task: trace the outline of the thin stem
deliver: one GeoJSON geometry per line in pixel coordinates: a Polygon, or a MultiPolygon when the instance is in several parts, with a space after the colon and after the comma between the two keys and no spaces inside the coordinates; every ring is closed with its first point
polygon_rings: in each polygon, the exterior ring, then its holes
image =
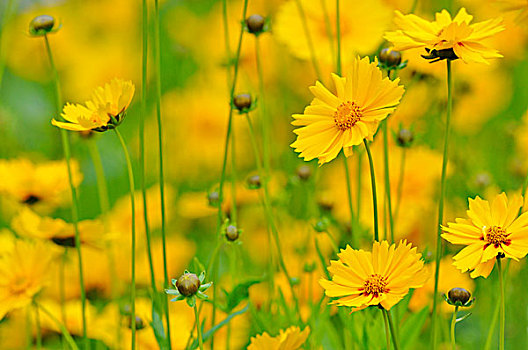
{"type": "MultiPolygon", "coordinates": [[[[266,181],[263,183],[263,204],[268,223],[274,239],[278,255],[279,265],[283,271],[288,281],[297,313],[299,314],[299,303],[294,288],[292,279],[287,269],[284,261],[277,228],[275,224],[269,199],[269,195],[266,181]]],[[[246,113],[246,121],[247,119],[250,134],[250,138],[255,155],[257,170],[260,175],[263,170],[255,135],[253,127],[248,113],[246,113]]]]}
{"type": "Polygon", "coordinates": [[[327,0],[320,0],[321,4],[321,6],[324,17],[326,33],[329,44],[330,50],[332,57],[332,61],[336,61],[336,50],[334,50],[333,33],[327,6],[326,1],[327,0]]]}
{"type": "Polygon", "coordinates": [[[383,310],[386,314],[388,321],[391,334],[393,342],[394,348],[395,350],[399,350],[399,340],[395,331],[395,328],[392,319],[390,311],[383,309],[383,310]]]}
{"type": "Polygon", "coordinates": [[[35,302],[34,305],[35,320],[36,334],[36,346],[38,350],[42,349],[42,342],[41,325],[39,311],[38,305],[35,302]]]}
{"type": "Polygon", "coordinates": [[[505,320],[505,303],[504,280],[502,267],[501,258],[497,256],[497,263],[499,279],[500,295],[500,315],[499,338],[499,349],[504,350],[505,320]]]}
{"type": "MultiPolygon", "coordinates": [[[[155,36],[154,51],[156,74],[156,112],[158,128],[159,167],[160,204],[161,208],[161,226],[162,246],[164,281],[164,287],[169,288],[169,282],[167,262],[166,235],[166,221],[165,198],[164,162],[163,157],[163,133],[161,109],[161,56],[160,33],[161,22],[159,8],[159,1],[155,0],[155,23],[154,34],[155,36]]],[[[168,309],[168,298],[163,298],[165,302],[165,318],[167,326],[167,337],[169,349],[171,347],[170,319],[168,309]]]]}
{"type": "Polygon", "coordinates": [[[460,306],[455,306],[455,308],[452,316],[451,323],[450,332],[451,330],[451,344],[452,350],[456,350],[455,330],[456,321],[456,317],[459,307],[460,306]]]}
{"type": "Polygon", "coordinates": [[[441,239],[442,230],[441,226],[443,222],[444,200],[446,193],[446,175],[449,145],[450,122],[452,111],[452,80],[451,61],[446,59],[447,65],[447,88],[448,92],[447,103],[446,126],[442,167],[441,184],[439,204],[437,230],[436,250],[435,271],[435,279],[433,299],[433,308],[431,317],[432,331],[433,350],[437,350],[437,334],[438,334],[436,325],[438,294],[438,282],[440,266],[440,262],[442,253],[442,237],[441,239]]]}
{"type": "Polygon", "coordinates": [[[374,222],[374,241],[379,241],[378,217],[377,195],[376,190],[376,183],[375,176],[373,159],[371,153],[368,143],[366,139],[363,139],[369,162],[371,179],[372,195],[373,202],[374,222]]]}
{"type": "Polygon", "coordinates": [[[390,182],[389,161],[388,138],[388,119],[385,119],[382,123],[384,150],[385,184],[385,188],[387,203],[387,210],[389,219],[389,223],[390,235],[386,234],[386,238],[390,237],[390,241],[394,244],[394,222],[392,209],[391,188],[390,182]]]}
{"type": "Polygon", "coordinates": [[[354,214],[352,200],[351,183],[348,163],[347,158],[344,152],[344,150],[342,153],[345,172],[347,191],[348,204],[350,213],[350,224],[351,236],[352,246],[356,245],[354,241],[355,240],[354,229],[354,214]]]}
{"type": "MultiPolygon", "coordinates": [[[[88,345],[86,315],[86,294],[84,284],[83,264],[81,247],[80,234],[78,224],[78,200],[72,172],[71,161],[70,140],[67,131],[63,129],[60,129],[62,144],[66,161],[69,182],[72,201],[71,212],[71,218],[74,229],[75,239],[75,244],[79,266],[79,278],[81,298],[82,327],[83,329],[83,345],[84,349],[88,349],[88,345]]],[[[55,85],[55,91],[57,114],[59,116],[62,102],[59,77],[58,74],[47,35],[44,35],[44,39],[51,68],[53,72],[55,85]]]]}
{"type": "Polygon", "coordinates": [[[315,50],[313,42],[308,26],[306,16],[304,9],[300,0],[296,0],[296,3],[303,28],[308,47],[310,53],[310,57],[312,62],[312,65],[316,74],[317,79],[320,80],[321,76],[321,72],[317,60],[315,50]]]}
{"type": "Polygon", "coordinates": [[[356,202],[356,218],[359,220],[361,212],[361,201],[362,171],[362,156],[361,158],[362,152],[358,150],[357,159],[357,171],[356,175],[357,181],[356,187],[357,185],[356,202]]]}
{"type": "Polygon", "coordinates": [[[340,14],[340,1],[336,0],[336,29],[337,51],[337,63],[336,71],[337,75],[341,75],[341,65],[342,67],[341,58],[341,35],[340,14]]]}
{"type": "Polygon", "coordinates": [[[203,340],[201,332],[201,328],[199,320],[199,315],[197,307],[195,302],[194,308],[195,318],[195,319],[197,334],[197,335],[199,342],[199,346],[200,350],[203,350],[203,340]]]}
{"type": "Polygon", "coordinates": [[[390,336],[389,323],[387,313],[382,310],[383,317],[384,321],[385,330],[386,342],[386,346],[387,350],[390,350],[390,336]]]}
{"type": "Polygon", "coordinates": [[[406,153],[407,148],[402,148],[401,151],[400,165],[399,180],[398,178],[397,192],[396,207],[394,212],[394,216],[397,220],[399,216],[399,212],[402,198],[402,194],[404,178],[405,169],[406,153]]]}
{"type": "Polygon", "coordinates": [[[91,157],[95,172],[98,192],[98,196],[101,213],[106,221],[106,216],[109,211],[109,201],[107,185],[105,177],[103,165],[101,159],[100,153],[95,140],[88,140],[88,149],[91,157]]]}
{"type": "Polygon", "coordinates": [[[259,104],[261,119],[262,134],[263,146],[263,160],[264,174],[265,178],[264,181],[268,181],[270,174],[270,165],[271,161],[270,156],[270,150],[271,146],[270,137],[270,117],[267,110],[264,98],[264,83],[262,66],[260,48],[260,43],[259,36],[255,36],[255,46],[256,62],[258,75],[259,95],[260,99],[259,104]]]}
{"type": "MultiPolygon", "coordinates": [[[[72,350],[78,350],[78,347],[70,334],[64,324],[59,321],[54,315],[41,305],[38,305],[39,309],[46,314],[61,331],[68,344],[72,350]]],[[[36,302],[34,306],[37,306],[36,302]]]]}
{"type": "Polygon", "coordinates": [[[134,350],[136,341],[136,322],[135,303],[136,289],[135,258],[136,244],[135,221],[135,197],[134,193],[135,191],[133,170],[131,161],[127,147],[125,142],[118,129],[116,127],[114,130],[122,147],[127,165],[131,206],[131,238],[132,242],[131,247],[132,260],[131,265],[131,321],[132,339],[131,348],[134,350]]]}
{"type": "Polygon", "coordinates": [[[487,335],[485,344],[483,348],[484,350],[488,350],[491,349],[491,344],[496,327],[499,316],[500,310],[500,303],[497,303],[493,312],[493,314],[488,332],[488,335],[487,335]]]}

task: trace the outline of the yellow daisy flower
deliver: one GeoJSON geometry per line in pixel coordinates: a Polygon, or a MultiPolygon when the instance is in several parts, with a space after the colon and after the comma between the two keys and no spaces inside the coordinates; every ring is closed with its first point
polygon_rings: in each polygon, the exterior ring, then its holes
{"type": "Polygon", "coordinates": [[[285,330],[281,330],[278,336],[272,337],[266,332],[251,338],[251,342],[247,349],[248,350],[297,350],[304,344],[310,332],[310,327],[306,327],[302,332],[299,327],[291,327],[285,330]]]}
{"type": "Polygon", "coordinates": [[[473,17],[467,13],[466,8],[461,8],[453,20],[450,14],[445,9],[436,14],[436,20],[432,22],[423,19],[413,14],[405,15],[398,11],[394,11],[396,15],[395,22],[400,29],[396,31],[386,33],[385,38],[394,45],[394,49],[399,51],[417,48],[425,48],[430,55],[424,58],[439,60],[444,59],[461,59],[467,63],[473,62],[488,63],[487,59],[504,57],[496,50],[486,46],[481,42],[504,30],[501,17],[477,23],[471,24],[473,17]]]}
{"type": "Polygon", "coordinates": [[[104,87],[97,87],[93,93],[92,99],[83,104],[74,104],[68,103],[64,106],[62,116],[66,122],[57,121],[56,119],[52,119],[52,124],[61,128],[74,131],[81,131],[92,130],[102,132],[115,127],[121,123],[125,115],[126,110],[130,104],[134,94],[135,88],[131,81],[126,81],[119,79],[114,79],[109,83],[105,84],[104,87]],[[115,122],[111,119],[115,119],[115,122]]]}
{"type": "Polygon", "coordinates": [[[388,241],[374,242],[372,252],[353,249],[349,246],[338,254],[339,260],[331,262],[331,266],[327,269],[333,276],[332,280],[321,279],[320,283],[328,297],[337,298],[333,303],[339,306],[346,306],[361,309],[368,306],[381,305],[384,309],[389,310],[407,294],[410,288],[418,288],[424,285],[429,275],[420,254],[416,253],[416,249],[405,240],[400,242],[398,246],[393,243],[390,247],[388,241]]]}
{"type": "Polygon", "coordinates": [[[490,206],[489,202],[478,197],[469,200],[468,219],[457,218],[455,223],[450,223],[443,227],[443,238],[453,244],[468,245],[453,257],[455,266],[463,272],[471,270],[470,276],[474,278],[481,276],[486,277],[491,273],[497,257],[505,257],[517,260],[524,257],[528,252],[528,213],[523,213],[520,217],[518,214],[523,202],[521,196],[516,196],[509,202],[505,193],[501,193],[494,200],[490,206]]]}
{"type": "Polygon", "coordinates": [[[0,256],[0,320],[4,317],[7,312],[24,307],[30,304],[37,293],[47,284],[52,261],[55,257],[55,251],[50,249],[50,246],[41,242],[33,242],[22,240],[16,240],[12,250],[0,256]]]}
{"type": "Polygon", "coordinates": [[[353,146],[358,145],[366,138],[371,140],[377,129],[380,121],[386,118],[388,114],[394,111],[404,92],[404,87],[398,85],[399,79],[392,81],[387,78],[383,79],[382,74],[375,61],[371,63],[368,57],[362,59],[356,58],[351,67],[350,73],[342,77],[332,74],[337,93],[333,94],[317,81],[315,85],[309,88],[315,97],[310,105],[305,108],[304,114],[294,114],[292,125],[302,126],[293,131],[297,136],[297,140],[290,145],[307,161],[318,158],[320,165],[334,159],[342,148],[347,156],[351,154],[353,146]]]}

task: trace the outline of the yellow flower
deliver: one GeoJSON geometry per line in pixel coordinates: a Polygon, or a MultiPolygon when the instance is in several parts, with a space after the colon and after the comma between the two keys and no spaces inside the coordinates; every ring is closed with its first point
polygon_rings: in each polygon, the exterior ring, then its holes
{"type": "Polygon", "coordinates": [[[331,265],[327,270],[334,275],[331,281],[321,279],[320,283],[328,297],[337,298],[333,303],[342,306],[347,306],[361,309],[368,306],[381,305],[384,309],[388,310],[402,299],[408,292],[410,288],[417,288],[423,286],[428,277],[428,273],[420,254],[416,253],[416,248],[411,248],[412,244],[404,240],[399,243],[398,247],[394,244],[389,246],[388,241],[374,242],[372,252],[353,249],[349,246],[338,254],[339,261],[331,261],[331,265]]]}
{"type": "Polygon", "coordinates": [[[524,257],[528,252],[528,213],[523,213],[520,217],[518,214],[523,202],[522,196],[516,196],[509,202],[505,193],[501,193],[494,200],[491,206],[488,201],[482,199],[478,196],[474,199],[469,199],[468,219],[457,218],[455,223],[448,223],[447,227],[443,226],[443,232],[442,237],[453,244],[468,245],[453,257],[455,266],[463,272],[471,270],[471,278],[481,276],[486,277],[491,273],[497,256],[510,258],[517,260],[524,257]]]}
{"type": "Polygon", "coordinates": [[[459,58],[467,63],[471,62],[488,63],[486,59],[504,57],[495,50],[484,45],[482,41],[504,30],[501,17],[477,23],[471,24],[473,17],[467,13],[466,8],[461,8],[453,20],[450,14],[445,9],[436,14],[436,20],[432,22],[423,19],[413,14],[405,15],[398,11],[394,11],[396,15],[395,22],[400,29],[396,31],[386,33],[385,38],[394,45],[394,49],[399,51],[416,48],[424,48],[429,52],[433,53],[437,59],[454,59],[459,58]]]}
{"type": "Polygon", "coordinates": [[[392,81],[387,78],[383,79],[382,74],[377,66],[377,62],[370,62],[369,57],[361,59],[357,58],[353,63],[350,73],[342,77],[332,74],[337,93],[336,96],[328,90],[319,82],[309,88],[315,97],[309,106],[305,108],[304,114],[294,114],[292,125],[302,126],[294,131],[298,136],[296,141],[290,145],[307,161],[318,158],[320,164],[328,162],[335,158],[342,148],[347,156],[351,154],[353,146],[362,143],[365,138],[371,140],[377,129],[380,121],[384,119],[393,111],[400,100],[404,91],[404,87],[398,85],[399,79],[392,81]]]}
{"type": "Polygon", "coordinates": [[[250,350],[295,350],[300,348],[306,340],[310,332],[310,327],[306,327],[302,332],[299,327],[291,327],[285,330],[281,330],[278,336],[272,337],[266,332],[251,338],[251,342],[247,349],[250,350]]]}
{"type": "Polygon", "coordinates": [[[55,256],[55,251],[50,249],[50,247],[42,242],[33,242],[22,240],[16,240],[12,250],[0,256],[0,320],[9,311],[27,306],[31,303],[35,295],[47,284],[51,263],[55,256]]]}
{"type": "Polygon", "coordinates": [[[119,79],[114,79],[109,83],[105,84],[104,87],[99,87],[94,90],[91,100],[87,101],[84,105],[68,103],[64,106],[62,116],[67,122],[63,122],[52,119],[52,124],[58,127],[69,130],[78,131],[94,130],[95,131],[104,131],[114,128],[122,122],[126,111],[134,95],[135,88],[131,81],[126,81],[119,79]]]}

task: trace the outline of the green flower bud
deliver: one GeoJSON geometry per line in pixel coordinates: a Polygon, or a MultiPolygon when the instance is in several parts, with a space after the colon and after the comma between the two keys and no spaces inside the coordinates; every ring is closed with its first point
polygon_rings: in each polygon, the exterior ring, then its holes
{"type": "Polygon", "coordinates": [[[389,68],[399,66],[402,60],[402,56],[400,52],[399,51],[395,51],[390,48],[385,48],[380,51],[380,52],[378,56],[380,62],[389,68]]]}
{"type": "Polygon", "coordinates": [[[471,297],[471,293],[465,289],[463,288],[452,288],[448,293],[448,298],[452,303],[456,305],[458,303],[462,306],[469,302],[469,301],[471,297]]]}
{"type": "Polygon", "coordinates": [[[258,14],[253,14],[246,19],[246,23],[247,29],[250,33],[258,35],[262,32],[266,23],[266,19],[262,16],[258,14]]]}
{"type": "Polygon", "coordinates": [[[235,225],[228,225],[226,228],[226,233],[225,231],[226,238],[230,241],[235,241],[238,239],[239,235],[239,231],[235,225]]]}
{"type": "Polygon", "coordinates": [[[51,32],[53,29],[55,25],[55,20],[52,16],[46,15],[41,15],[36,17],[31,21],[29,26],[29,30],[32,35],[44,35],[51,32]]]}
{"type": "Polygon", "coordinates": [[[397,142],[400,147],[410,147],[410,146],[414,140],[414,133],[409,129],[404,128],[400,128],[397,135],[397,142]]]}
{"type": "Polygon", "coordinates": [[[197,275],[192,273],[184,273],[176,282],[176,286],[180,294],[186,297],[188,297],[196,294],[201,284],[201,283],[197,275]]]}
{"type": "Polygon", "coordinates": [[[306,165],[302,165],[297,168],[297,175],[300,179],[305,181],[309,179],[312,173],[312,170],[310,166],[306,165]]]}
{"type": "Polygon", "coordinates": [[[261,180],[259,175],[252,175],[254,176],[250,176],[247,180],[248,187],[251,189],[260,189],[262,184],[261,185],[261,180]]]}
{"type": "Polygon", "coordinates": [[[251,108],[252,102],[252,98],[250,94],[243,93],[245,94],[240,94],[236,95],[233,99],[233,104],[240,112],[244,112],[249,110],[251,108]]]}

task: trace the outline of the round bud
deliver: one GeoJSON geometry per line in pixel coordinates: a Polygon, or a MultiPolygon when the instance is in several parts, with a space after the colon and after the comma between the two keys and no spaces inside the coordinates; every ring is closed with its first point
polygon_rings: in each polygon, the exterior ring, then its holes
{"type": "Polygon", "coordinates": [[[49,33],[53,28],[55,24],[55,20],[52,16],[46,15],[42,15],[35,17],[30,23],[29,27],[30,29],[30,33],[49,33]]]}
{"type": "Polygon", "coordinates": [[[450,301],[454,304],[459,303],[462,305],[466,304],[470,299],[471,297],[471,293],[465,289],[463,288],[452,288],[448,293],[448,297],[450,301]]]}
{"type": "Polygon", "coordinates": [[[230,241],[235,241],[237,240],[239,236],[239,232],[236,226],[234,225],[228,225],[226,228],[226,234],[225,232],[226,238],[230,241]]]}
{"type": "Polygon", "coordinates": [[[380,51],[380,52],[378,56],[380,62],[384,64],[388,67],[395,67],[399,65],[401,63],[402,59],[401,53],[399,51],[395,51],[390,48],[385,48],[380,51]]]}
{"type": "Polygon", "coordinates": [[[240,111],[248,110],[251,106],[252,102],[252,99],[250,94],[239,94],[234,97],[233,102],[234,106],[240,111]]]}
{"type": "Polygon", "coordinates": [[[311,175],[312,171],[311,167],[307,165],[302,165],[297,168],[297,175],[301,180],[305,180],[305,181],[309,179],[311,175]]]}
{"type": "Polygon", "coordinates": [[[252,175],[254,176],[250,176],[247,180],[248,185],[250,189],[259,189],[261,186],[261,180],[259,175],[252,175]]]}
{"type": "MultiPolygon", "coordinates": [[[[146,327],[145,323],[140,317],[136,315],[135,317],[136,321],[135,322],[136,330],[140,330],[146,327]]],[[[130,316],[129,321],[129,327],[131,330],[132,326],[132,319],[130,316]]]]}
{"type": "Polygon", "coordinates": [[[211,191],[207,196],[208,201],[209,205],[213,207],[217,207],[219,202],[219,193],[216,191],[211,191]]]}
{"type": "Polygon", "coordinates": [[[485,188],[489,186],[491,182],[491,178],[489,174],[484,172],[476,175],[475,180],[475,185],[480,188],[485,188]]]}
{"type": "Polygon", "coordinates": [[[196,294],[201,284],[199,278],[196,274],[190,273],[186,273],[177,279],[176,286],[181,295],[187,297],[196,294]]]}
{"type": "Polygon", "coordinates": [[[397,142],[400,147],[409,147],[412,143],[414,139],[414,134],[410,129],[402,128],[398,131],[397,138],[397,142]]]}
{"type": "Polygon", "coordinates": [[[264,17],[258,14],[253,14],[246,19],[246,25],[247,27],[249,32],[253,34],[260,34],[263,30],[266,21],[264,17]]]}

